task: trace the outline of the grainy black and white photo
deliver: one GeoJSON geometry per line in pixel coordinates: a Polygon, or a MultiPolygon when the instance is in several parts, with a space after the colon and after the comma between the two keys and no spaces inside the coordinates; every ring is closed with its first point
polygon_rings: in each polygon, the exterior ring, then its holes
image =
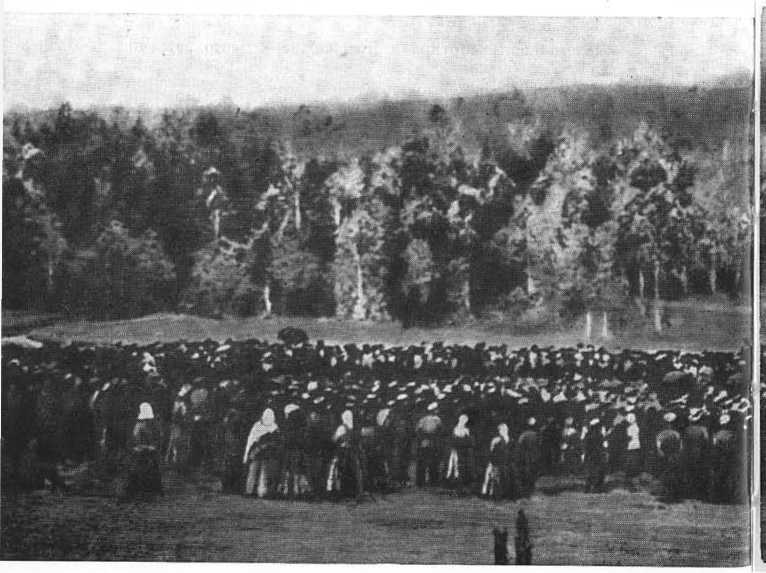
{"type": "Polygon", "coordinates": [[[755,23],[753,18],[457,16],[305,16],[5,13],[3,27],[1,560],[664,566],[748,566],[751,562],[753,285],[755,23]]]}

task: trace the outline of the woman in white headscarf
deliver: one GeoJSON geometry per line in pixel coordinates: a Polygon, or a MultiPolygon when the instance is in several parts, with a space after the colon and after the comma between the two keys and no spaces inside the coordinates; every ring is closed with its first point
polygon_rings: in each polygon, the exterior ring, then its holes
{"type": "Polygon", "coordinates": [[[335,445],[335,452],[331,460],[326,487],[328,493],[348,497],[361,496],[362,485],[361,464],[359,453],[359,441],[355,433],[353,415],[350,410],[345,410],[341,416],[341,422],[333,435],[332,440],[335,445]]]}
{"type": "Polygon", "coordinates": [[[248,464],[248,471],[245,489],[246,496],[255,494],[258,498],[268,497],[274,490],[279,473],[280,441],[279,427],[276,423],[274,411],[270,408],[266,408],[261,417],[252,427],[248,438],[242,463],[248,464]]]}
{"type": "Polygon", "coordinates": [[[469,487],[474,480],[474,474],[475,468],[474,464],[475,442],[474,438],[468,426],[469,419],[467,415],[461,414],[450,438],[450,451],[448,460],[446,477],[449,483],[460,486],[461,489],[469,487]]]}
{"type": "Polygon", "coordinates": [[[126,493],[130,496],[138,494],[156,494],[162,491],[159,451],[161,438],[158,424],[152,406],[147,401],[140,404],[138,413],[131,437],[131,449],[130,468],[126,493]]]}

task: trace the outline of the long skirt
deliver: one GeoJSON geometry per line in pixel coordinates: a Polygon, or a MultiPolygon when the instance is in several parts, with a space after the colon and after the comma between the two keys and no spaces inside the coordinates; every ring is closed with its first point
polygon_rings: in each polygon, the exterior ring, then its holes
{"type": "Polygon", "coordinates": [[[514,499],[518,498],[519,488],[518,480],[513,466],[505,467],[499,466],[490,461],[485,470],[481,493],[482,495],[496,499],[514,499]]]}
{"type": "Polygon", "coordinates": [[[446,479],[450,482],[460,484],[464,486],[470,485],[473,481],[474,476],[473,453],[469,448],[451,448],[447,463],[446,479]]]}
{"type": "Polygon", "coordinates": [[[638,476],[641,472],[642,466],[642,453],[640,449],[634,449],[630,450],[626,450],[623,457],[626,477],[631,478],[638,476]]]}
{"type": "Polygon", "coordinates": [[[326,485],[326,492],[331,493],[340,494],[347,497],[359,496],[362,492],[362,477],[361,466],[359,458],[347,452],[342,451],[333,456],[330,463],[326,485]]]}
{"type": "Polygon", "coordinates": [[[277,492],[282,496],[288,498],[302,497],[310,493],[311,489],[304,462],[303,455],[303,451],[288,451],[277,492]]]}
{"type": "Polygon", "coordinates": [[[500,474],[498,467],[489,462],[486,468],[482,488],[482,495],[493,497],[496,497],[500,487],[500,474]]]}
{"type": "Polygon", "coordinates": [[[165,457],[165,461],[176,466],[185,464],[188,460],[191,442],[189,432],[183,428],[180,424],[172,424],[169,439],[165,457]]]}
{"type": "Polygon", "coordinates": [[[278,461],[271,458],[257,458],[249,462],[248,474],[246,479],[245,490],[246,495],[255,495],[259,498],[264,498],[272,495],[275,491],[278,472],[278,461]]]}
{"type": "Polygon", "coordinates": [[[141,448],[136,448],[131,452],[128,475],[128,481],[126,491],[128,496],[139,494],[158,494],[162,492],[162,486],[159,451],[152,447],[143,447],[141,448]]]}

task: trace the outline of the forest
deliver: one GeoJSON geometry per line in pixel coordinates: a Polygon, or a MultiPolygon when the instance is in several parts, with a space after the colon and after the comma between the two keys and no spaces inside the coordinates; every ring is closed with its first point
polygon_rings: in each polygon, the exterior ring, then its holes
{"type": "Polygon", "coordinates": [[[441,101],[391,101],[242,110],[230,103],[155,111],[119,108],[78,110],[65,103],[52,111],[12,110],[4,114],[3,161],[3,307],[98,318],[127,318],[166,310],[212,316],[241,315],[331,316],[353,320],[400,320],[405,326],[536,314],[552,321],[570,321],[595,312],[617,316],[632,312],[653,318],[659,330],[661,301],[716,295],[736,300],[747,295],[752,218],[751,88],[724,83],[686,88],[658,86],[575,87],[478,95],[441,101]]]}

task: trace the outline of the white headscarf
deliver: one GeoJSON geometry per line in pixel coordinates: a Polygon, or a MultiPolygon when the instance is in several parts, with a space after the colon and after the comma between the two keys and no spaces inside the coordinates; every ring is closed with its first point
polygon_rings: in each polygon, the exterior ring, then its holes
{"type": "Polygon", "coordinates": [[[247,462],[248,454],[252,446],[256,443],[265,435],[275,432],[278,428],[277,423],[276,425],[274,411],[270,408],[266,408],[261,417],[252,427],[247,440],[247,444],[244,452],[243,461],[245,463],[247,462]]]}
{"type": "Polygon", "coordinates": [[[383,426],[388,418],[388,417],[390,413],[390,409],[388,408],[384,408],[379,411],[376,417],[376,421],[379,426],[383,426]]]}
{"type": "Polygon", "coordinates": [[[154,419],[154,416],[152,406],[146,402],[142,402],[139,407],[139,412],[137,420],[141,421],[146,420],[150,420],[154,419]]]}
{"type": "Polygon", "coordinates": [[[466,425],[469,419],[467,415],[461,414],[459,418],[458,422],[453,431],[453,436],[460,438],[469,436],[470,432],[466,425]]]}
{"type": "Polygon", "coordinates": [[[284,413],[286,417],[290,415],[293,411],[299,410],[301,408],[297,405],[292,403],[288,404],[284,407],[284,413]]]}
{"type": "Polygon", "coordinates": [[[336,442],[343,436],[353,429],[353,413],[349,410],[345,410],[341,415],[341,425],[338,426],[333,436],[333,441],[336,442]]]}
{"type": "Polygon", "coordinates": [[[501,438],[507,443],[510,441],[509,433],[509,429],[506,423],[502,423],[498,425],[498,432],[501,438]]]}

